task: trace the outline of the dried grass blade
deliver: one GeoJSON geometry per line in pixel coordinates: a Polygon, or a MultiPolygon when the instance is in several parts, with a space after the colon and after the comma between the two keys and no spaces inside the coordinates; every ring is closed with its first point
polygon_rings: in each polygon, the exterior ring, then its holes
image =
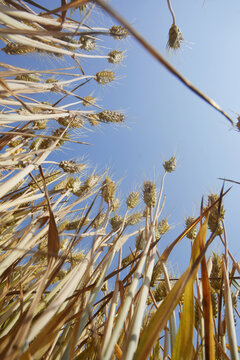
{"type": "MultiPolygon", "coordinates": [[[[78,340],[80,337],[87,323],[90,313],[92,310],[94,303],[101,289],[103,283],[105,279],[106,272],[107,272],[112,262],[115,252],[114,248],[112,248],[109,252],[106,261],[98,279],[97,283],[93,290],[88,302],[86,306],[86,311],[84,311],[80,320],[79,323],[76,324],[77,336],[76,340],[78,340]]],[[[63,360],[67,360],[72,357],[69,357],[69,354],[72,354],[75,346],[75,342],[73,341],[67,348],[63,356],[63,360]]]]}
{"type": "Polygon", "coordinates": [[[155,247],[149,255],[146,263],[143,281],[143,284],[141,288],[133,317],[132,321],[131,321],[128,335],[126,339],[127,344],[123,352],[122,360],[132,359],[138,343],[142,322],[143,320],[147,297],[149,293],[150,284],[153,272],[156,249],[155,247]]]}
{"type": "Polygon", "coordinates": [[[44,291],[47,279],[49,275],[49,268],[47,268],[46,272],[40,282],[34,299],[27,312],[21,317],[19,322],[19,326],[16,333],[14,331],[13,336],[9,338],[8,349],[6,353],[4,350],[4,354],[2,354],[3,358],[7,360],[13,360],[18,359],[27,337],[29,332],[35,310],[39,302],[44,291]]]}
{"type": "Polygon", "coordinates": [[[165,327],[167,322],[178,302],[183,292],[190,274],[189,268],[187,269],[161,304],[151,320],[148,326],[144,329],[140,339],[140,341],[135,354],[134,360],[145,360],[149,355],[152,348],[160,333],[165,327]]]}
{"type": "MultiPolygon", "coordinates": [[[[226,348],[229,349],[230,349],[230,348],[229,344],[226,344],[226,348]]],[[[240,346],[238,346],[238,351],[240,354],[240,346]]]]}
{"type": "Polygon", "coordinates": [[[47,9],[36,2],[31,0],[25,0],[25,2],[30,4],[44,11],[48,11],[48,9],[47,9]]]}
{"type": "MultiPolygon", "coordinates": [[[[106,322],[105,327],[103,338],[102,347],[102,353],[104,353],[111,336],[111,332],[113,328],[115,312],[117,307],[119,287],[119,277],[120,279],[119,272],[116,277],[115,286],[113,294],[109,312],[108,317],[106,322]]],[[[119,252],[118,268],[119,270],[121,266],[122,250],[122,249],[120,249],[119,252]]]]}
{"type": "Polygon", "coordinates": [[[197,258],[193,265],[188,268],[176,283],[175,285],[159,307],[148,325],[143,332],[136,352],[133,360],[145,360],[149,354],[154,344],[160,333],[164,328],[173,311],[180,299],[189,280],[194,276],[196,268],[198,267],[202,258],[205,254],[209,246],[212,242],[214,237],[210,236],[203,250],[197,258]]]}
{"type": "Polygon", "coordinates": [[[31,250],[31,249],[36,243],[38,239],[45,235],[46,230],[44,227],[40,232],[36,232],[42,227],[43,223],[45,220],[42,218],[34,224],[31,228],[26,229],[26,230],[16,246],[15,245],[14,251],[11,251],[6,258],[3,259],[0,263],[0,276],[4,275],[7,276],[11,274],[12,269],[12,265],[19,260],[19,257],[22,257],[23,253],[22,249],[27,249],[23,251],[27,252],[31,250]],[[37,235],[33,235],[37,233],[37,235]]]}
{"type": "Polygon", "coordinates": [[[126,296],[124,300],[116,322],[115,325],[111,338],[104,354],[103,357],[104,360],[109,359],[111,358],[114,347],[117,342],[122,330],[125,321],[134,297],[136,293],[137,289],[141,276],[142,271],[146,261],[152,237],[152,234],[150,234],[145,247],[138,264],[137,264],[133,279],[126,296]]]}
{"type": "MultiPolygon", "coordinates": [[[[72,304],[70,302],[67,307],[63,310],[54,316],[53,317],[46,325],[38,335],[29,346],[28,350],[32,356],[37,357],[35,358],[40,358],[44,355],[44,351],[50,346],[53,340],[61,330],[61,328],[64,324],[66,320],[66,316],[67,318],[71,309],[72,304]]],[[[19,359],[22,360],[22,358],[19,359]]]]}
{"type": "MultiPolygon", "coordinates": [[[[39,134],[32,134],[15,131],[14,133],[12,132],[1,132],[0,130],[0,134],[7,135],[13,134],[12,136],[8,138],[6,142],[4,142],[4,146],[8,143],[9,139],[16,135],[20,135],[23,137],[28,137],[33,138],[35,137],[40,138],[51,139],[56,140],[60,138],[56,136],[45,135],[39,134]]],[[[62,137],[64,138],[61,139],[67,142],[69,142],[86,145],[92,145],[89,143],[83,142],[62,137]]],[[[1,142],[1,138],[0,140],[1,142]]]]}
{"type": "MultiPolygon", "coordinates": [[[[187,233],[197,225],[200,220],[201,216],[199,216],[189,227],[180,234],[178,238],[169,245],[164,251],[161,256],[162,261],[166,262],[170,254],[173,249],[184,237],[187,233]]],[[[219,199],[218,199],[202,213],[202,217],[205,217],[209,212],[220,200],[223,196],[224,196],[230,191],[231,187],[228,190],[223,193],[219,199]]]]}
{"type": "Polygon", "coordinates": [[[18,206],[27,202],[32,201],[39,199],[43,197],[43,194],[38,194],[36,195],[29,196],[25,197],[22,197],[16,200],[11,201],[7,201],[1,205],[0,206],[0,213],[6,211],[8,209],[13,207],[18,206]]]}
{"type": "Polygon", "coordinates": [[[60,246],[60,240],[55,220],[50,201],[46,184],[45,179],[41,165],[40,164],[39,169],[40,173],[42,177],[44,188],[49,210],[49,220],[48,241],[48,261],[49,265],[51,261],[52,264],[58,255],[60,246]]]}
{"type": "Polygon", "coordinates": [[[74,1],[66,5],[56,8],[53,10],[46,12],[49,14],[53,14],[58,12],[67,11],[67,10],[72,8],[76,6],[80,6],[78,5],[86,3],[90,0],[77,0],[75,1],[74,1]]]}
{"type": "MultiPolygon", "coordinates": [[[[172,359],[177,360],[188,360],[192,359],[193,346],[192,339],[193,341],[194,321],[194,284],[197,274],[198,268],[196,268],[191,278],[188,282],[184,294],[184,298],[183,309],[180,323],[173,350],[172,359]]],[[[193,244],[191,258],[190,262],[190,266],[195,262],[200,253],[201,249],[201,243],[205,242],[207,230],[207,217],[204,223],[200,228],[199,232],[193,244]]]]}
{"type": "MultiPolygon", "coordinates": [[[[44,17],[39,16],[25,11],[20,11],[4,5],[0,5],[0,11],[7,15],[13,17],[11,18],[23,19],[30,22],[35,22],[44,25],[51,25],[51,28],[54,27],[57,29],[59,29],[59,25],[60,25],[57,19],[51,19],[44,17]]],[[[23,25],[23,29],[26,29],[25,25],[24,27],[23,25]]],[[[24,25],[26,24],[21,24],[24,25]]],[[[10,29],[5,29],[8,30],[10,29]]]]}
{"type": "MultiPolygon", "coordinates": [[[[63,24],[66,18],[67,10],[63,10],[61,16],[61,23],[63,24]]],[[[66,0],[61,0],[61,4],[62,6],[66,6],[67,5],[66,0]]]]}
{"type": "Polygon", "coordinates": [[[32,111],[18,96],[10,89],[8,85],[4,80],[0,78],[0,83],[3,89],[5,89],[7,92],[8,93],[15,99],[30,113],[32,113],[32,111]]]}
{"type": "MultiPolygon", "coordinates": [[[[204,339],[205,356],[206,360],[214,360],[215,358],[215,347],[213,327],[213,314],[211,296],[210,284],[209,284],[207,264],[206,257],[204,256],[201,262],[202,283],[203,305],[204,328],[204,331],[205,335],[204,339]]],[[[204,247],[204,237],[203,239],[202,237],[200,246],[202,251],[204,247]]]]}
{"type": "Polygon", "coordinates": [[[239,291],[240,291],[240,284],[236,279],[232,279],[232,281],[231,282],[234,287],[239,291]]]}
{"type": "Polygon", "coordinates": [[[116,354],[116,359],[118,360],[122,359],[122,355],[123,355],[122,351],[118,344],[115,344],[114,350],[115,356],[116,354]]]}

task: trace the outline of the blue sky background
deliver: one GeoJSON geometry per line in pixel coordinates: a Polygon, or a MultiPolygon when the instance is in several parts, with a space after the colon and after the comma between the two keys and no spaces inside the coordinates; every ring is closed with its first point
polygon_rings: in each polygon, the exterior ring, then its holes
{"type": "MultiPolygon", "coordinates": [[[[93,132],[87,132],[79,139],[93,143],[91,147],[69,144],[65,148],[65,153],[55,152],[51,159],[58,161],[69,158],[76,159],[86,158],[92,168],[96,168],[99,173],[109,167],[111,176],[117,181],[121,180],[118,193],[122,199],[126,198],[130,191],[140,189],[145,179],[158,181],[163,173],[162,162],[175,154],[178,161],[177,171],[167,176],[164,191],[167,197],[163,216],[169,215],[169,223],[175,228],[162,239],[159,245],[160,252],[184,230],[184,218],[188,216],[198,216],[202,196],[206,196],[211,192],[219,192],[222,184],[218,177],[224,177],[240,181],[239,155],[240,151],[240,134],[230,126],[227,120],[185,87],[145,51],[132,37],[122,41],[106,39],[97,50],[96,54],[107,54],[113,47],[119,50],[127,50],[123,65],[112,66],[105,60],[82,61],[82,65],[86,73],[92,75],[101,70],[112,69],[116,72],[116,81],[104,87],[93,81],[78,91],[78,95],[85,96],[93,91],[102,106],[106,109],[123,111],[126,116],[126,125],[118,127],[102,125],[93,132]]],[[[188,0],[171,2],[176,16],[176,23],[182,31],[185,40],[177,53],[167,52],[166,45],[172,20],[166,1],[156,0],[112,0],[111,5],[116,9],[186,77],[202,91],[212,98],[235,119],[240,111],[240,70],[239,63],[240,3],[236,0],[229,2],[221,0],[193,1],[188,0]]],[[[237,261],[240,257],[239,220],[240,186],[235,184],[224,200],[226,211],[226,225],[229,247],[237,261]]],[[[1,52],[1,61],[6,61],[19,66],[29,66],[30,69],[68,66],[76,64],[67,59],[55,61],[44,56],[32,55],[25,57],[10,57],[1,52]]],[[[170,259],[177,275],[185,269],[189,259],[190,241],[186,238],[173,252],[170,259]]],[[[116,22],[97,9],[89,23],[93,26],[111,27],[116,22]]],[[[216,239],[211,249],[221,252],[220,240],[216,239]]],[[[52,1],[50,7],[59,6],[59,1],[52,1]]],[[[50,6],[48,1],[42,1],[43,6],[50,6]]],[[[50,95],[46,95],[45,101],[50,100],[50,95]]]]}

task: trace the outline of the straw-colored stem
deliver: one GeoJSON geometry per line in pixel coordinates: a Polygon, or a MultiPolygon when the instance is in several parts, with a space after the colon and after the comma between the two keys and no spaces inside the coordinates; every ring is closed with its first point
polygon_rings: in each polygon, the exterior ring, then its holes
{"type": "MultiPolygon", "coordinates": [[[[116,277],[115,286],[110,307],[108,318],[106,322],[104,334],[103,338],[102,347],[101,353],[103,354],[105,351],[108,343],[109,343],[114,322],[114,317],[117,305],[117,301],[119,288],[119,272],[116,277]]],[[[120,249],[119,252],[118,269],[120,269],[121,265],[122,249],[120,249]]]]}
{"type": "Polygon", "coordinates": [[[168,3],[169,10],[172,16],[173,20],[173,24],[175,24],[176,20],[175,22],[175,15],[172,7],[171,2],[170,0],[167,0],[167,5],[168,3]]]}
{"type": "Polygon", "coordinates": [[[140,259],[133,278],[132,282],[128,290],[124,303],[122,307],[114,328],[111,338],[109,342],[106,350],[103,356],[103,360],[108,360],[111,358],[114,347],[122,330],[126,317],[131,305],[132,301],[137,289],[137,287],[141,277],[142,270],[146,261],[147,255],[152,237],[152,234],[150,234],[144,250],[140,259]]]}
{"type": "Polygon", "coordinates": [[[138,342],[141,328],[144,315],[144,311],[146,304],[147,297],[149,292],[150,284],[152,276],[156,251],[156,247],[150,252],[145,269],[143,283],[137,304],[135,309],[134,314],[130,327],[128,337],[128,341],[126,347],[123,352],[122,360],[132,359],[134,354],[137,347],[138,342]]]}

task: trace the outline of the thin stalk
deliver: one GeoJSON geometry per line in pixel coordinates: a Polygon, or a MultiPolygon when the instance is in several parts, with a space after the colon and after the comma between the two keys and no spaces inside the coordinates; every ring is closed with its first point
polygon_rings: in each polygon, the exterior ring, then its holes
{"type": "MultiPolygon", "coordinates": [[[[113,248],[108,255],[108,258],[106,263],[102,271],[95,287],[94,288],[89,300],[86,306],[86,308],[82,316],[79,326],[77,334],[77,340],[81,335],[83,331],[83,330],[86,325],[92,311],[92,308],[94,304],[96,298],[100,291],[105,278],[105,276],[112,262],[113,258],[115,254],[114,248],[113,248]]],[[[62,358],[64,360],[68,360],[70,352],[70,344],[69,344],[62,358]]]]}
{"type": "Polygon", "coordinates": [[[131,305],[137,289],[138,284],[141,278],[141,276],[142,270],[146,261],[148,252],[149,251],[150,243],[152,238],[152,234],[150,234],[143,253],[140,259],[137,267],[134,273],[134,276],[131,284],[128,291],[122,307],[114,328],[111,339],[105,352],[103,356],[103,360],[108,360],[111,358],[115,344],[116,344],[123,327],[126,317],[131,305]]]}
{"type": "MultiPolygon", "coordinates": [[[[108,318],[106,322],[105,328],[102,345],[102,354],[105,352],[107,345],[108,344],[110,340],[111,334],[113,327],[115,311],[116,311],[118,294],[119,288],[119,274],[120,276],[119,272],[116,277],[115,286],[113,294],[109,312],[108,318]]],[[[118,269],[120,269],[121,265],[122,249],[120,249],[119,252],[118,269]]]]}
{"type": "Polygon", "coordinates": [[[232,360],[239,360],[238,351],[237,341],[235,328],[233,314],[233,309],[232,304],[231,293],[229,284],[228,271],[225,261],[223,261],[223,270],[225,282],[224,283],[225,307],[226,305],[226,318],[227,330],[229,345],[232,360]]]}
{"type": "Polygon", "coordinates": [[[20,198],[12,201],[8,201],[0,206],[0,213],[5,211],[10,208],[21,205],[21,204],[43,198],[45,196],[44,193],[39,194],[23,197],[20,198]]]}
{"type": "MultiPolygon", "coordinates": [[[[204,321],[202,307],[202,282],[199,282],[198,276],[196,280],[198,297],[197,299],[198,305],[198,310],[200,318],[199,320],[200,324],[200,336],[202,343],[202,349],[205,349],[204,348],[204,337],[205,339],[204,330],[204,321]]],[[[205,360],[205,351],[203,350],[201,352],[201,359],[204,360],[205,360]]]]}
{"type": "Polygon", "coordinates": [[[224,284],[224,291],[225,307],[226,309],[225,314],[229,344],[231,356],[231,360],[235,360],[239,359],[237,341],[235,327],[234,323],[233,310],[231,294],[229,278],[228,254],[228,249],[226,232],[225,228],[224,223],[225,222],[221,221],[223,227],[224,239],[225,250],[225,254],[223,257],[222,266],[223,264],[224,284]]]}
{"type": "Polygon", "coordinates": [[[173,20],[173,21],[174,26],[176,21],[175,20],[175,15],[171,4],[170,0],[167,0],[167,5],[168,3],[169,10],[172,16],[173,20]]]}
{"type": "Polygon", "coordinates": [[[143,283],[137,304],[134,312],[134,316],[130,326],[126,347],[123,351],[123,355],[122,360],[132,359],[134,354],[137,347],[138,342],[142,323],[144,316],[144,312],[146,304],[147,297],[149,292],[150,284],[152,276],[156,251],[156,246],[151,252],[147,260],[146,268],[145,269],[143,283]]]}
{"type": "Polygon", "coordinates": [[[169,331],[168,327],[165,327],[164,332],[165,332],[164,339],[164,349],[163,360],[168,360],[169,344],[169,331]]]}
{"type": "MultiPolygon", "coordinates": [[[[161,201],[161,200],[164,184],[164,180],[167,173],[166,171],[165,171],[162,177],[160,189],[158,198],[155,210],[154,218],[153,223],[156,224],[158,217],[159,219],[160,213],[159,209],[161,201]]],[[[162,211],[162,208],[161,209],[162,211]]]]}
{"type": "MultiPolygon", "coordinates": [[[[172,314],[169,321],[170,332],[171,348],[171,353],[173,350],[174,344],[177,332],[175,310],[173,310],[172,314]]],[[[167,290],[167,292],[170,292],[172,287],[170,281],[166,265],[161,259],[161,257],[157,249],[157,253],[159,260],[160,262],[161,260],[162,269],[163,267],[164,279],[166,284],[167,290]]]]}
{"type": "MultiPolygon", "coordinates": [[[[60,139],[59,138],[60,137],[49,135],[35,134],[31,134],[19,132],[14,132],[15,135],[21,135],[23,137],[28,137],[32,138],[33,137],[42,138],[46,138],[56,140],[60,139]]],[[[61,140],[67,141],[70,142],[79,144],[90,145],[89,143],[78,141],[66,138],[61,138],[61,140]]],[[[7,134],[11,135],[14,133],[12,132],[0,132],[0,134],[7,135],[7,134]]],[[[21,144],[17,147],[21,148],[22,144],[21,144]]],[[[14,150],[11,151],[13,151],[17,148],[15,147],[14,146],[14,150]]],[[[43,162],[46,163],[46,161],[43,162]]]]}

